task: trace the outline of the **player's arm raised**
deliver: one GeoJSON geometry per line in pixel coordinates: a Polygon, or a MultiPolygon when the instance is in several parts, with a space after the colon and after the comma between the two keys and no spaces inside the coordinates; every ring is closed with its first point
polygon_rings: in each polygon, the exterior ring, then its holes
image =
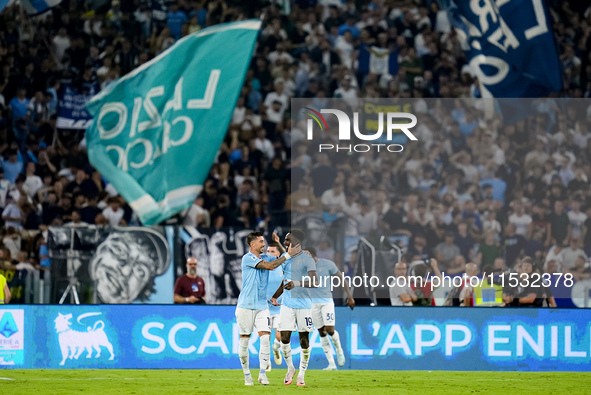
{"type": "Polygon", "coordinates": [[[280,255],[282,255],[286,252],[277,234],[273,232],[272,236],[272,240],[277,243],[277,245],[276,247],[280,253],[280,255]]]}
{"type": "Polygon", "coordinates": [[[270,262],[269,262],[262,260],[256,264],[255,268],[257,269],[268,270],[273,270],[282,264],[290,258],[289,254],[285,253],[285,254],[278,258],[270,262]]]}

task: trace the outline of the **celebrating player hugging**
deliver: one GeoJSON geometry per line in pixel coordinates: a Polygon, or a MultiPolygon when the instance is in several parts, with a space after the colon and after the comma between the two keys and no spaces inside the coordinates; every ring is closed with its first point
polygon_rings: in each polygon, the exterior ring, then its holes
{"type": "Polygon", "coordinates": [[[263,235],[259,232],[251,232],[246,239],[250,250],[242,259],[242,290],[239,297],[236,313],[240,334],[239,356],[245,377],[245,385],[254,385],[250,372],[248,346],[253,327],[257,329],[260,339],[259,360],[260,364],[259,383],[265,385],[269,384],[266,372],[271,370],[270,353],[270,333],[274,328],[276,332],[273,347],[275,363],[281,365],[281,352],[288,368],[284,381],[285,386],[291,384],[296,371],[292,360],[290,339],[292,332],[298,330],[301,349],[299,373],[297,377],[297,386],[305,386],[305,376],[310,356],[309,334],[313,329],[313,325],[319,330],[322,346],[329,363],[325,370],[337,370],[330,346],[329,336],[335,348],[338,365],[343,366],[345,362],[344,354],[335,325],[335,312],[331,289],[329,285],[331,276],[338,276],[347,296],[347,305],[353,310],[355,302],[349,289],[335,263],[329,260],[316,258],[316,249],[310,247],[303,251],[302,244],[306,234],[298,229],[293,229],[285,236],[284,245],[288,251],[283,248],[277,235],[273,233],[273,240],[269,245],[267,254],[263,254],[265,243],[263,235]]]}
{"type": "Polygon", "coordinates": [[[278,258],[271,255],[263,254],[266,243],[261,232],[251,232],[247,237],[247,243],[250,250],[242,259],[242,289],[238,299],[236,311],[236,316],[240,334],[239,355],[245,378],[245,385],[254,385],[249,368],[249,353],[248,349],[249,339],[254,327],[256,327],[260,340],[259,360],[260,364],[259,383],[266,385],[270,384],[266,375],[266,369],[269,363],[270,351],[270,316],[266,294],[268,284],[269,272],[284,264],[290,257],[290,253],[284,253],[278,258]]]}

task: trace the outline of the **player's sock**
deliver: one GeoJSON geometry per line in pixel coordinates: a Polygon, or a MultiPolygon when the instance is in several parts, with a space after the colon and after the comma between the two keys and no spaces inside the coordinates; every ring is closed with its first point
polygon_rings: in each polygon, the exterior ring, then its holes
{"type": "Polygon", "coordinates": [[[249,342],[249,338],[245,338],[241,337],[240,339],[238,352],[239,358],[241,362],[243,371],[245,375],[250,374],[249,365],[249,353],[248,348],[249,342]]]}
{"type": "Polygon", "coordinates": [[[281,349],[288,368],[290,370],[295,370],[292,359],[292,355],[291,344],[289,343],[287,344],[281,343],[281,349]]]}
{"type": "Polygon", "coordinates": [[[310,356],[310,348],[305,349],[301,347],[301,354],[299,370],[298,376],[304,376],[305,372],[307,369],[310,356]]]}
{"type": "Polygon", "coordinates": [[[276,337],[272,346],[272,347],[274,351],[280,350],[281,348],[281,343],[276,337]]]}
{"type": "Polygon", "coordinates": [[[282,361],[281,356],[281,342],[275,338],[272,346],[275,364],[280,365],[282,361]]]}
{"type": "Polygon", "coordinates": [[[260,337],[260,347],[259,354],[260,370],[260,374],[265,374],[268,363],[269,365],[270,351],[270,335],[267,334],[260,337]]]}
{"type": "Polygon", "coordinates": [[[342,350],[341,341],[340,343],[339,333],[335,330],[333,335],[329,335],[332,342],[337,352],[341,352],[342,350]]]}
{"type": "Polygon", "coordinates": [[[336,366],[330,345],[330,341],[327,335],[323,337],[320,337],[321,344],[330,366],[334,365],[336,366]]]}

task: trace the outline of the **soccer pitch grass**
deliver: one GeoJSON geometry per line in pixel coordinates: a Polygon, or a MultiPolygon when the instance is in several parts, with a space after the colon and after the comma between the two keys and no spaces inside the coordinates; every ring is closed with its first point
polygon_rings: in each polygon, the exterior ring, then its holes
{"type": "MultiPolygon", "coordinates": [[[[446,394],[486,393],[537,394],[581,394],[591,392],[591,373],[563,372],[540,373],[534,372],[494,372],[390,371],[333,371],[309,370],[306,375],[307,387],[297,387],[295,381],[289,386],[282,385],[285,369],[279,368],[267,373],[271,383],[268,387],[256,383],[254,387],[245,387],[241,370],[7,370],[0,372],[0,394],[71,394],[75,393],[108,394],[159,394],[182,393],[216,394],[221,393],[286,393],[297,391],[331,394],[354,393],[378,393],[415,394],[419,393],[446,394]]],[[[259,370],[252,370],[253,378],[257,378],[259,370]]]]}

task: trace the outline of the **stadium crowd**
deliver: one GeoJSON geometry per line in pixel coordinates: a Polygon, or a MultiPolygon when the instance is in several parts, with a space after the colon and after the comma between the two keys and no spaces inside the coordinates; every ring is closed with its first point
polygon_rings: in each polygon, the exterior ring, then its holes
{"type": "Polygon", "coordinates": [[[148,1],[114,1],[98,11],[87,9],[83,1],[65,1],[44,15],[29,18],[17,5],[7,7],[0,16],[0,156],[0,205],[2,217],[0,258],[5,269],[48,268],[49,262],[44,236],[48,226],[129,225],[140,224],[127,203],[88,161],[83,130],[58,129],[59,100],[66,86],[85,93],[98,84],[102,88],[170,47],[180,38],[211,25],[262,15],[264,25],[225,139],[202,192],[179,222],[187,226],[269,228],[289,222],[289,212],[327,211],[344,213],[356,221],[358,234],[403,233],[409,237],[408,251],[422,258],[436,257],[444,273],[464,273],[466,262],[474,262],[480,270],[490,265],[495,271],[515,266],[525,254],[535,259],[537,270],[552,273],[570,270],[578,280],[591,277],[586,257],[591,253],[591,149],[588,118],[576,120],[558,107],[556,99],[591,97],[591,8],[578,11],[576,2],[551,1],[551,14],[563,72],[564,90],[538,104],[539,115],[506,128],[481,120],[468,100],[481,97],[479,82],[467,63],[459,37],[436,1],[418,0],[377,1],[301,0],[246,5],[228,0],[170,2],[166,17],[158,20],[148,1]],[[302,126],[290,118],[291,98],[306,98],[311,100],[373,98],[458,98],[451,114],[430,113],[421,132],[422,149],[406,148],[403,154],[386,156],[362,154],[351,163],[332,163],[329,156],[315,153],[304,143],[302,126]],[[298,185],[290,185],[294,169],[298,174],[298,185]],[[367,62],[371,56],[381,59],[378,65],[367,62]]]}

